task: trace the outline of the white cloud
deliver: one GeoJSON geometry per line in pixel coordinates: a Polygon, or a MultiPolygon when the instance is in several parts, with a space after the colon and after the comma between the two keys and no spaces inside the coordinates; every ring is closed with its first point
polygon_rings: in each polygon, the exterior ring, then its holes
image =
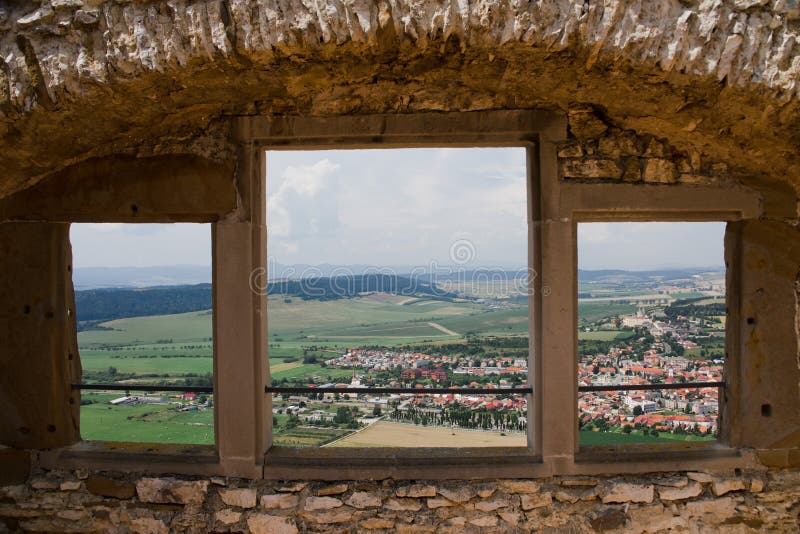
{"type": "Polygon", "coordinates": [[[325,233],[331,224],[336,224],[338,217],[335,203],[329,202],[336,191],[336,180],[333,174],[341,167],[325,158],[311,165],[288,166],[277,173],[268,172],[268,189],[272,182],[272,175],[277,174],[273,180],[277,185],[274,193],[270,194],[267,200],[268,222],[268,230],[271,237],[280,238],[294,238],[325,233]]]}

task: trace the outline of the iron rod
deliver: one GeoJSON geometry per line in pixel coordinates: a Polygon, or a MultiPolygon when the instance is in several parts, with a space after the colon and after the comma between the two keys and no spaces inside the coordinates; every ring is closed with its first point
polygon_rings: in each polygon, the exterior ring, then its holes
{"type": "Polygon", "coordinates": [[[266,393],[353,393],[382,394],[490,394],[494,395],[515,394],[532,394],[532,388],[529,387],[525,388],[391,388],[349,387],[333,388],[335,387],[284,387],[268,386],[264,388],[266,393]]]}

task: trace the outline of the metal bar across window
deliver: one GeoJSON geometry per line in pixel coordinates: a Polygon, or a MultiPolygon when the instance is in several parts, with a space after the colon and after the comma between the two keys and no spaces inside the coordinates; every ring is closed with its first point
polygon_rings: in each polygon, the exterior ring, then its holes
{"type": "Polygon", "coordinates": [[[578,391],[583,392],[616,391],[660,390],[681,389],[697,389],[707,387],[713,387],[720,388],[726,386],[724,381],[716,382],[690,382],[680,383],[658,384],[641,384],[637,385],[631,384],[607,385],[601,385],[579,386],[578,391]]]}
{"type": "Polygon", "coordinates": [[[151,385],[135,385],[113,384],[72,384],[72,389],[83,390],[96,390],[127,391],[157,392],[162,391],[196,393],[213,393],[213,386],[183,386],[165,385],[161,386],[151,385]]]}
{"type": "Polygon", "coordinates": [[[268,386],[264,388],[266,393],[362,393],[378,395],[383,394],[489,394],[494,395],[517,394],[532,394],[532,387],[504,388],[382,388],[360,387],[284,387],[268,386]]]}

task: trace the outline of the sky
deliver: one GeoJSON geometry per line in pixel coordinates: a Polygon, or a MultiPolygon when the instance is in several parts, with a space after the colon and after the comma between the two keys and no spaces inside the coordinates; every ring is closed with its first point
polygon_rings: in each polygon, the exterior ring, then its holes
{"type": "MultiPolygon", "coordinates": [[[[271,260],[280,264],[389,265],[424,265],[519,268],[526,265],[526,216],[525,151],[521,148],[431,148],[316,151],[275,151],[267,153],[267,201],[268,249],[271,260]]],[[[722,267],[724,223],[593,223],[579,225],[579,267],[585,269],[619,268],[637,270],[664,267],[722,267]]],[[[71,236],[75,267],[134,267],[175,265],[209,265],[211,261],[211,230],[209,224],[105,224],[72,224],[71,236]]]]}

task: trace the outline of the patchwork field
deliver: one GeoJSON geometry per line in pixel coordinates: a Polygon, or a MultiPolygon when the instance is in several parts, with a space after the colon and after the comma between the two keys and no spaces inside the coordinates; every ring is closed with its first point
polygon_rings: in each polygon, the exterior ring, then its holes
{"type": "Polygon", "coordinates": [[[383,421],[379,421],[366,428],[347,437],[326,446],[333,447],[456,447],[460,446],[471,447],[527,447],[527,435],[516,433],[505,435],[499,433],[460,429],[453,429],[438,427],[430,427],[383,421]]]}

